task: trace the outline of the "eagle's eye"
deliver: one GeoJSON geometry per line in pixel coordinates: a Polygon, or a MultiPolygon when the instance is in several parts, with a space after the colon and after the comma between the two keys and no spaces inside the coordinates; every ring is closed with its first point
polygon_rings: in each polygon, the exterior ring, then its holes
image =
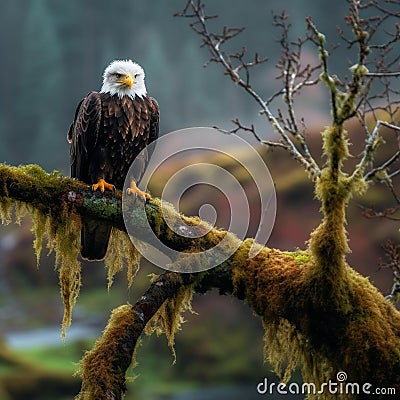
{"type": "Polygon", "coordinates": [[[122,74],[116,73],[115,72],[116,79],[120,79],[122,76],[122,74]]]}
{"type": "Polygon", "coordinates": [[[139,75],[138,73],[134,75],[135,80],[139,75]]]}

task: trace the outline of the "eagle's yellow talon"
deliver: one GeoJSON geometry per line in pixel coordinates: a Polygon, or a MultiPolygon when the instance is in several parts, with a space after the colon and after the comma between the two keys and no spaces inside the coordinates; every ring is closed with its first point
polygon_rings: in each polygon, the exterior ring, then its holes
{"type": "Polygon", "coordinates": [[[104,179],[99,179],[97,183],[92,185],[92,190],[95,191],[100,190],[103,194],[105,190],[114,191],[115,191],[115,186],[106,182],[104,179]]]}
{"type": "Polygon", "coordinates": [[[139,189],[134,181],[132,181],[129,188],[127,190],[127,194],[130,195],[134,195],[135,197],[139,197],[141,200],[145,202],[149,200],[151,197],[149,194],[139,189]]]}

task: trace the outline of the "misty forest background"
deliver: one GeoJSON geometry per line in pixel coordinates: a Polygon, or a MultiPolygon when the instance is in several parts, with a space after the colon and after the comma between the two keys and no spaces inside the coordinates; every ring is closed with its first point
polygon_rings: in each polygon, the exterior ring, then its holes
{"type": "MultiPolygon", "coordinates": [[[[69,175],[69,146],[65,138],[77,104],[88,91],[100,89],[103,70],[112,59],[131,58],[145,68],[147,91],[158,100],[161,112],[160,134],[187,127],[216,125],[228,130],[232,118],[239,117],[243,123],[259,123],[258,108],[213,65],[203,68],[208,56],[184,19],[176,19],[172,15],[184,7],[185,0],[115,0],[111,2],[107,0],[2,0],[0,10],[0,161],[14,165],[37,163],[48,171],[55,169],[69,175]]],[[[42,378],[50,379],[58,389],[48,397],[54,399],[70,398],[79,391],[79,382],[72,374],[85,349],[89,349],[103,328],[113,307],[128,301],[132,304],[149,282],[145,272],[162,272],[149,266],[140,275],[134,287],[128,289],[122,273],[107,293],[106,273],[102,263],[85,263],[83,267],[83,286],[73,317],[73,324],[64,346],[59,335],[62,309],[53,257],[42,256],[38,270],[33,250],[29,219],[24,219],[21,227],[0,225],[0,346],[13,352],[9,360],[0,359],[0,388],[12,399],[25,398],[44,399],[43,395],[36,395],[42,378]],[[21,394],[21,381],[27,388],[25,394],[21,394]]],[[[256,386],[265,376],[277,381],[262,360],[262,324],[243,304],[215,293],[194,299],[194,309],[200,315],[187,315],[188,322],[176,339],[177,363],[172,367],[173,358],[163,338],[144,338],[137,357],[139,364],[134,373],[139,375],[129,390],[127,398],[166,399],[257,399],[256,386]]],[[[247,30],[236,39],[236,48],[246,47],[268,57],[271,61],[254,72],[254,84],[265,97],[278,87],[274,66],[279,56],[279,31],[272,25],[272,12],[287,12],[293,26],[292,33],[294,39],[305,32],[305,17],[311,15],[319,28],[333,44],[337,42],[336,27],[341,24],[348,7],[347,1],[263,0],[242,1],[214,0],[206,2],[209,12],[220,16],[218,25],[245,26],[247,30]]],[[[285,154],[261,149],[276,184],[278,200],[277,220],[268,246],[290,250],[302,245],[319,220],[318,205],[300,167],[285,154]]],[[[360,272],[369,277],[383,293],[391,292],[392,276],[390,271],[378,268],[379,259],[384,256],[381,246],[387,239],[397,239],[399,222],[366,219],[360,206],[390,207],[392,199],[384,189],[377,187],[369,191],[369,198],[355,200],[350,204],[349,231],[350,246],[353,251],[347,259],[360,272]]],[[[326,90],[319,86],[305,89],[299,109],[306,119],[312,149],[319,149],[319,132],[329,121],[329,104],[326,90]]],[[[342,43],[330,61],[331,70],[343,75],[354,62],[342,43]]],[[[196,207],[188,200],[183,211],[196,214],[196,207]]],[[[265,139],[274,133],[269,126],[262,130],[265,139]]],[[[318,54],[311,51],[307,56],[313,61],[318,54]]],[[[351,134],[357,143],[357,130],[355,126],[351,134]]]]}

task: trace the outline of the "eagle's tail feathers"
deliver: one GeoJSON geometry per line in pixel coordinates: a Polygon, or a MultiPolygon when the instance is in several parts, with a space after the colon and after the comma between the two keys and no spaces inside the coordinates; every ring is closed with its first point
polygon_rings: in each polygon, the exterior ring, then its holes
{"type": "Polygon", "coordinates": [[[96,260],[103,260],[106,254],[109,240],[111,232],[111,225],[100,222],[93,220],[89,221],[84,221],[81,232],[81,256],[85,259],[93,261],[96,260]]]}

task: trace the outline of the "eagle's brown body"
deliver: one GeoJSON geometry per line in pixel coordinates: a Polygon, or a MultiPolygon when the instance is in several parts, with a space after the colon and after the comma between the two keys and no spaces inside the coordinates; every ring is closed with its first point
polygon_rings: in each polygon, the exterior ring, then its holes
{"type": "MultiPolygon", "coordinates": [[[[156,100],[147,96],[132,98],[128,96],[119,97],[117,94],[90,92],[80,103],[77,108],[74,120],[68,132],[68,140],[71,144],[70,151],[71,176],[91,185],[102,179],[119,189],[123,188],[126,176],[133,161],[148,144],[157,139],[159,130],[159,109],[156,100]]],[[[103,222],[92,220],[84,220],[81,238],[81,256],[91,260],[102,260],[106,254],[111,227],[103,222]]],[[[142,169],[131,178],[137,182],[141,178],[147,163],[149,155],[145,153],[142,157],[142,169]]]]}

